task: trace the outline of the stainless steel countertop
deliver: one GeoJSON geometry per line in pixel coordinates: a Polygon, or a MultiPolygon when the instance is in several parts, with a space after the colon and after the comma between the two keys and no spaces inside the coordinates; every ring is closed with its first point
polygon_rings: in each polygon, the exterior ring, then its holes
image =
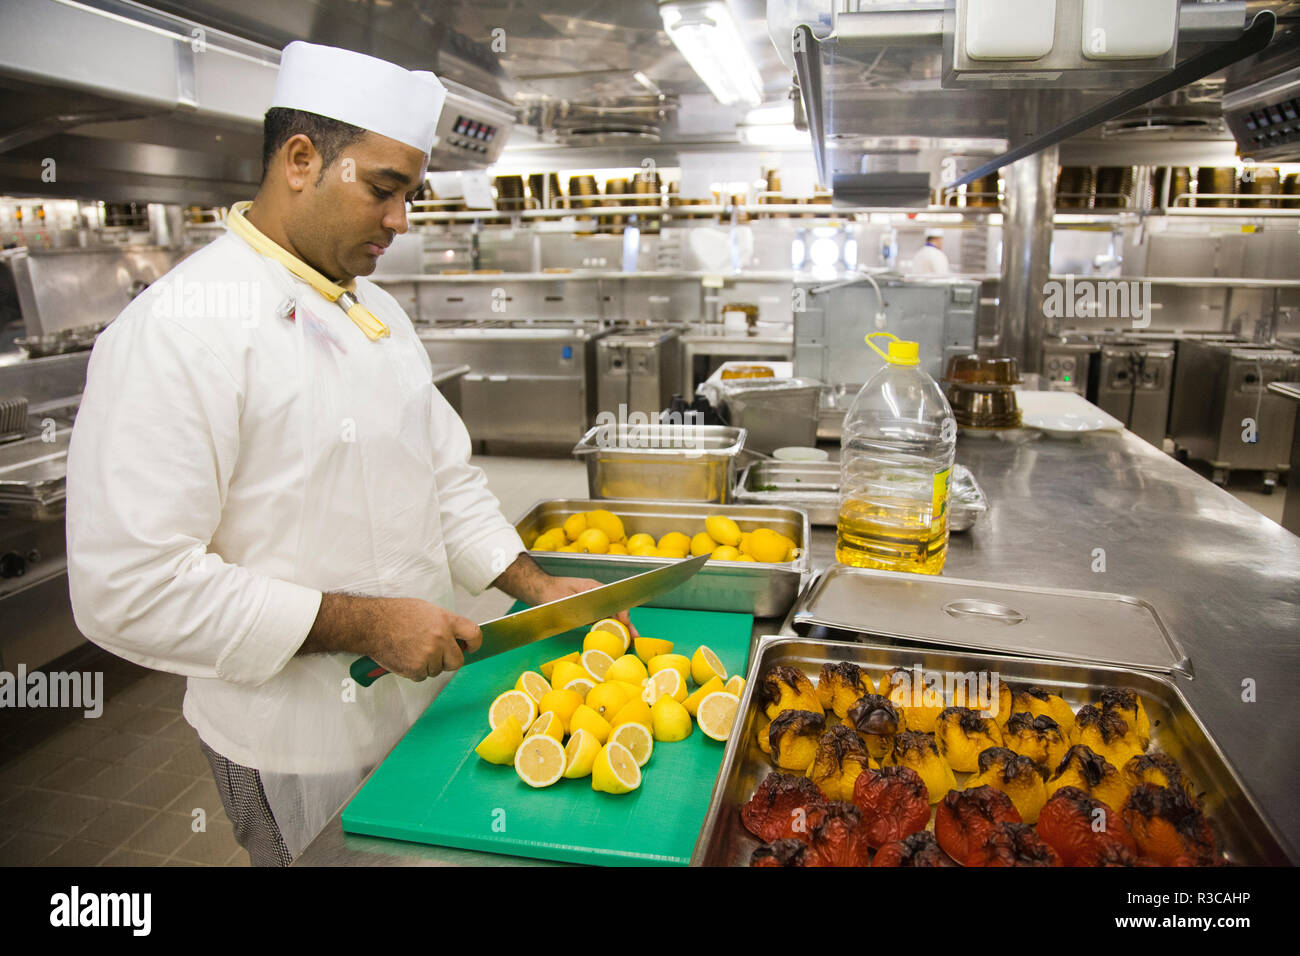
{"type": "MultiPolygon", "coordinates": [[[[1300,767],[1295,741],[1300,735],[1300,709],[1295,702],[1300,678],[1300,539],[1129,432],[1093,435],[1070,441],[1043,439],[1024,442],[959,439],[957,459],[970,468],[989,499],[990,511],[967,533],[952,535],[945,572],[954,576],[1006,583],[1127,593],[1150,601],[1190,656],[1195,678],[1173,678],[1280,833],[1293,859],[1300,860],[1300,767]],[[1242,702],[1244,679],[1255,681],[1256,703],[1242,702]],[[1097,548],[1105,549],[1105,573],[1091,572],[1097,548]]],[[[343,834],[338,813],[297,862],[303,865],[481,865],[530,864],[538,862],[343,834]]],[[[815,528],[812,539],[812,564],[818,571],[833,562],[834,529],[815,528]]],[[[777,634],[782,622],[772,619],[755,622],[754,635],[777,634]]]]}

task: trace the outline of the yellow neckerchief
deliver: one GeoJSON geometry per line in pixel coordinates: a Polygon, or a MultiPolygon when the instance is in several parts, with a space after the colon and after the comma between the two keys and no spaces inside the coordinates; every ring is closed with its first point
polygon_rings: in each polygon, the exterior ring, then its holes
{"type": "Polygon", "coordinates": [[[235,203],[228,213],[226,223],[230,230],[244,240],[256,251],[278,262],[328,300],[336,302],[371,341],[390,335],[388,327],[355,298],[355,278],[344,284],[334,283],[311,266],[294,256],[262,233],[246,219],[244,212],[252,206],[251,200],[235,203]]]}

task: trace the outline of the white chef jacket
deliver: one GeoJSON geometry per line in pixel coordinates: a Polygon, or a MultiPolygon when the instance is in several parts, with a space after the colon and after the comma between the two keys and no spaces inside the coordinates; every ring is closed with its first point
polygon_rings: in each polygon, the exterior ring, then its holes
{"type": "Polygon", "coordinates": [[[430,359],[405,313],[388,292],[359,277],[355,295],[391,329],[391,336],[370,342],[338,306],[230,232],[180,263],[129,305],[96,342],[68,456],[67,542],[69,583],[76,624],[92,642],[143,666],[188,676],[183,715],[209,747],[237,763],[278,774],[343,774],[345,789],[382,758],[445,684],[445,678],[417,683],[389,675],[368,688],[352,687],[347,670],[355,654],[295,655],[315,620],[323,591],[422,599],[451,608],[454,580],[472,593],[483,591],[525,548],[470,458],[471,444],[464,425],[432,383],[430,359]]]}
{"type": "Polygon", "coordinates": [[[927,243],[913,256],[911,272],[915,274],[930,274],[945,275],[950,273],[950,263],[948,258],[942,250],[927,243]]]}

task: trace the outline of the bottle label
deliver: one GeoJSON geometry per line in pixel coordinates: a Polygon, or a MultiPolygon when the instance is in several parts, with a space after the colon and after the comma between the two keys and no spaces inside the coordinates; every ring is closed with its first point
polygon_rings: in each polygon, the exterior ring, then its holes
{"type": "Polygon", "coordinates": [[[946,515],[948,503],[951,467],[935,474],[933,481],[931,523],[936,523],[946,515]]]}

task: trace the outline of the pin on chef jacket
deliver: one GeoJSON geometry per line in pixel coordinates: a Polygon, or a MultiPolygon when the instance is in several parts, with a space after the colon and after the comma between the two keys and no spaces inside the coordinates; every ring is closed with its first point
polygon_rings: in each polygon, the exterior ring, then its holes
{"type": "Polygon", "coordinates": [[[435,77],[350,51],[296,42],[285,47],[266,126],[270,154],[258,194],[232,210],[227,233],[183,261],[124,309],[96,343],[68,457],[67,568],[76,623],[91,641],[138,664],[188,677],[183,713],[210,751],[242,770],[265,792],[278,834],[235,833],[258,864],[296,857],[480,643],[477,625],[453,612],[453,581],[476,595],[491,586],[534,604],[597,586],[595,580],[548,577],[531,559],[470,456],[469,433],[431,382],[431,361],[393,296],[365,279],[395,235],[407,229],[405,200],[421,184],[446,91],[435,77]],[[384,680],[360,692],[351,686],[347,665],[362,653],[411,680],[384,680]]]}

